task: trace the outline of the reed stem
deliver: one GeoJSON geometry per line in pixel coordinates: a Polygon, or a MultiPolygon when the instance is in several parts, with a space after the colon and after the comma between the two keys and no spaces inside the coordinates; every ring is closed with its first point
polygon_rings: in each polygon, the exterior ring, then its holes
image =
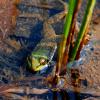
{"type": "Polygon", "coordinates": [[[79,11],[81,6],[82,0],[77,0],[74,10],[73,17],[72,16],[72,21],[69,33],[66,44],[66,49],[64,53],[62,65],[63,63],[65,67],[68,62],[70,51],[71,48],[72,50],[71,45],[71,44],[74,38],[75,34],[76,24],[77,20],[78,12],[79,11]]]}
{"type": "Polygon", "coordinates": [[[90,21],[92,14],[94,6],[95,6],[96,0],[89,0],[87,6],[84,17],[82,23],[80,30],[78,34],[77,41],[76,39],[75,45],[71,53],[70,60],[69,58],[70,61],[74,61],[79,47],[84,35],[87,28],[90,22],[90,21]]]}
{"type": "Polygon", "coordinates": [[[58,63],[56,67],[57,67],[56,75],[57,74],[58,76],[61,68],[61,67],[63,56],[65,51],[67,39],[70,29],[72,21],[72,19],[74,11],[76,4],[77,0],[69,0],[68,14],[66,15],[66,19],[64,27],[64,35],[63,40],[60,46],[60,52],[58,58],[58,62],[56,63],[58,63]]]}

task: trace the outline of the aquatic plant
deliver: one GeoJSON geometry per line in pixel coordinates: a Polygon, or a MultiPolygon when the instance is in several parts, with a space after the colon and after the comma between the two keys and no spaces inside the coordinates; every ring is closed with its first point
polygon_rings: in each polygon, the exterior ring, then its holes
{"type": "MultiPolygon", "coordinates": [[[[62,65],[64,67],[64,71],[68,62],[69,57],[71,49],[73,48],[71,48],[73,44],[72,40],[73,42],[74,38],[74,35],[78,33],[75,32],[76,29],[77,21],[78,12],[81,6],[82,0],[77,0],[76,3],[73,14],[72,21],[70,28],[69,34],[67,39],[66,46],[66,47],[63,58],[62,65]]],[[[77,31],[78,31],[78,30],[77,29],[77,31]]]]}
{"type": "MultiPolygon", "coordinates": [[[[84,35],[86,35],[88,27],[90,23],[91,18],[93,10],[96,0],[89,0],[87,6],[85,13],[79,33],[77,34],[77,38],[74,44],[73,48],[70,49],[70,46],[72,42],[71,42],[74,36],[75,32],[76,18],[77,20],[78,11],[80,7],[82,1],[80,0],[73,1],[71,0],[69,2],[69,6],[68,15],[66,16],[66,20],[64,28],[64,35],[63,40],[60,45],[59,49],[58,62],[57,62],[55,75],[53,79],[52,78],[48,79],[51,81],[52,79],[52,86],[56,86],[59,82],[60,81],[64,78],[61,78],[66,74],[66,70],[65,68],[68,62],[70,62],[68,61],[74,62],[76,56],[78,51],[79,48],[80,50],[79,45],[81,48],[80,44],[83,45],[84,45],[84,35]],[[83,38],[83,42],[82,40],[83,38]],[[69,59],[69,61],[67,60],[69,59]]],[[[78,79],[80,80],[80,77],[78,69],[73,70],[72,68],[71,72],[73,72],[70,74],[75,74],[73,75],[77,77],[74,79],[74,83],[72,84],[76,85],[75,84],[79,85],[78,84],[77,82],[76,84],[76,79],[78,83],[78,79]]]]}
{"type": "Polygon", "coordinates": [[[71,53],[70,52],[71,56],[70,57],[70,61],[74,61],[78,50],[83,37],[87,28],[90,23],[91,18],[94,6],[96,2],[96,0],[89,0],[87,6],[84,17],[82,23],[79,33],[77,39],[75,43],[75,45],[71,53]]]}
{"type": "Polygon", "coordinates": [[[64,32],[63,40],[60,45],[59,52],[58,57],[59,55],[58,59],[57,68],[57,72],[55,72],[59,74],[62,62],[63,56],[65,51],[67,39],[70,29],[72,21],[72,19],[75,7],[77,3],[77,0],[72,0],[74,1],[70,0],[69,0],[69,4],[68,13],[66,16],[66,19],[64,27],[64,30],[63,34],[64,32]]]}

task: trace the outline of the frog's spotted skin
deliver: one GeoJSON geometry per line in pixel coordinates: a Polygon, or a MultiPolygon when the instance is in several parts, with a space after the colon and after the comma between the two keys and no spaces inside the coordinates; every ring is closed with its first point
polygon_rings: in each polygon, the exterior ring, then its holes
{"type": "Polygon", "coordinates": [[[57,40],[58,42],[60,38],[60,41],[62,36],[60,36],[56,35],[56,34],[52,26],[52,24],[59,21],[63,18],[64,18],[64,17],[67,13],[67,8],[66,3],[60,0],[59,0],[64,6],[64,11],[60,13],[55,15],[52,17],[50,17],[47,21],[46,19],[43,25],[43,33],[44,37],[40,42],[35,48],[31,54],[31,56],[27,58],[29,67],[31,69],[34,71],[39,71],[45,68],[46,66],[47,68],[52,59],[54,55],[57,48],[57,40]]]}

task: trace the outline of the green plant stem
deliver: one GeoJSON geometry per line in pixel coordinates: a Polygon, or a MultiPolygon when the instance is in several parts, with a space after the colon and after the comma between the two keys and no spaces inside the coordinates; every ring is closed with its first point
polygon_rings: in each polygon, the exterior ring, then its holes
{"type": "Polygon", "coordinates": [[[64,59],[63,57],[63,62],[64,60],[66,61],[65,66],[66,66],[68,59],[68,56],[70,55],[68,55],[70,53],[70,47],[72,42],[74,38],[75,33],[75,29],[77,20],[78,12],[79,11],[81,6],[82,0],[77,0],[74,10],[73,17],[72,16],[72,21],[69,33],[67,40],[66,47],[67,50],[65,52],[68,52],[66,53],[63,55],[66,56],[67,56],[67,60],[66,58],[65,60],[66,57],[64,59]],[[65,55],[66,54],[67,54],[67,55],[65,55]]]}
{"type": "Polygon", "coordinates": [[[61,74],[65,74],[67,69],[66,66],[68,62],[70,50],[70,46],[72,41],[74,37],[75,32],[75,28],[77,20],[78,12],[79,11],[81,6],[82,0],[77,0],[75,6],[72,18],[72,20],[69,32],[67,40],[66,45],[65,51],[63,56],[62,65],[60,66],[63,66],[61,70],[61,74]]]}
{"type": "Polygon", "coordinates": [[[63,57],[64,51],[65,51],[67,38],[69,33],[71,24],[74,11],[75,5],[76,7],[76,1],[78,0],[69,0],[68,14],[66,15],[66,19],[64,27],[64,31],[63,34],[64,32],[64,37],[62,42],[60,46],[60,51],[58,60],[57,64],[58,63],[56,67],[58,67],[56,73],[58,76],[60,71],[60,70],[63,57]]]}
{"type": "Polygon", "coordinates": [[[75,45],[71,53],[70,59],[68,60],[73,61],[74,61],[79,47],[85,32],[88,25],[89,25],[92,14],[94,6],[96,2],[96,0],[89,0],[87,6],[84,17],[82,23],[80,30],[78,34],[77,41],[76,39],[75,45]]]}

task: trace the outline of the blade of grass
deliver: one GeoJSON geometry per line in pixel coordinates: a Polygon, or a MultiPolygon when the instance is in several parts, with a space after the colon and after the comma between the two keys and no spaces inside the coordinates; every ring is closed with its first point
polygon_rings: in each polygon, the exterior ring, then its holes
{"type": "Polygon", "coordinates": [[[72,20],[74,10],[76,3],[77,0],[69,0],[69,4],[68,13],[66,17],[66,19],[64,27],[64,34],[63,41],[62,41],[60,49],[61,49],[59,54],[58,57],[59,60],[58,61],[57,67],[56,65],[57,69],[56,73],[58,76],[61,68],[61,65],[64,52],[65,51],[67,38],[69,33],[72,20]]]}
{"type": "Polygon", "coordinates": [[[73,40],[75,32],[75,28],[77,20],[78,12],[81,6],[82,0],[77,0],[74,10],[73,17],[72,16],[72,21],[69,33],[67,40],[66,47],[63,58],[62,65],[64,67],[64,71],[66,74],[66,70],[65,70],[67,62],[68,62],[69,53],[70,49],[71,41],[73,40]]]}
{"type": "Polygon", "coordinates": [[[80,53],[84,45],[87,45],[85,44],[86,40],[87,34],[89,31],[89,25],[86,30],[82,40],[78,49],[75,60],[78,60],[80,57],[80,53]]]}
{"type": "Polygon", "coordinates": [[[82,23],[79,33],[77,39],[75,43],[75,45],[72,51],[69,59],[70,61],[74,61],[79,47],[81,42],[86,30],[87,26],[89,25],[92,14],[94,6],[96,2],[96,0],[89,0],[87,6],[84,17],[82,23]]]}

